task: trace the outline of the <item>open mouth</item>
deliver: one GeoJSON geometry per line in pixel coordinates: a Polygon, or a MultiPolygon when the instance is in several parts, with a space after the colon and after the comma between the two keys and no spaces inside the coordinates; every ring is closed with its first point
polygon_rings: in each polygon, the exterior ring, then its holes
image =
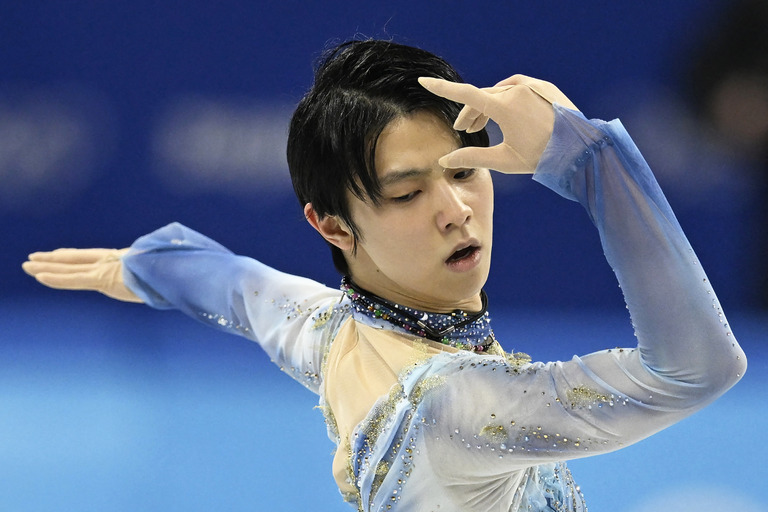
{"type": "Polygon", "coordinates": [[[465,259],[472,257],[479,248],[475,246],[469,246],[453,253],[445,262],[450,263],[458,262],[465,259]]]}

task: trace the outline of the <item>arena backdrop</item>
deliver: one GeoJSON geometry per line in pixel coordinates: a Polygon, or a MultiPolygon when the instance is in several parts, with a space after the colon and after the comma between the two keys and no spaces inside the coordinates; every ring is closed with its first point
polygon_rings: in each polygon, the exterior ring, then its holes
{"type": "MultiPolygon", "coordinates": [[[[279,1],[101,2],[3,1],[0,15],[0,511],[346,510],[329,475],[332,450],[313,397],[272,367],[255,344],[213,332],[179,316],[92,295],[43,289],[19,268],[28,253],[60,247],[125,247],[140,235],[177,220],[212,237],[234,251],[336,287],[338,281],[326,247],[306,223],[290,187],[284,153],[288,119],[311,81],[313,64],[325,48],[349,38],[379,37],[422,47],[447,58],[471,84],[490,85],[516,72],[555,82],[590,118],[621,119],[650,163],[710,277],[752,365],[745,379],[716,405],[644,443],[615,454],[574,463],[573,470],[593,511],[642,512],[664,508],[683,511],[768,510],[756,492],[765,480],[766,380],[766,288],[765,151],[745,135],[717,127],[705,113],[713,96],[706,70],[720,77],[732,68],[712,56],[726,54],[731,14],[743,2],[713,1],[583,2],[461,1],[315,2],[279,1]]],[[[507,348],[527,351],[537,359],[557,359],[634,341],[620,292],[585,212],[522,176],[497,176],[494,263],[488,291],[498,334],[507,348]]],[[[760,111],[731,98],[730,109],[759,130],[760,111]]],[[[732,60],[761,45],[748,41],[732,60]]]]}

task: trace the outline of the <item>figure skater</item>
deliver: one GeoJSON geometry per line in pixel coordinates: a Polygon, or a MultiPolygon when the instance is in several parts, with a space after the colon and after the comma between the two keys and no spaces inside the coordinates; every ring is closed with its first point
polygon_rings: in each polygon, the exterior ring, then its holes
{"type": "Polygon", "coordinates": [[[291,121],[287,153],[293,184],[308,221],[330,245],[334,262],[343,277],[340,290],[280,272],[229,250],[180,224],[172,224],[143,237],[126,249],[65,249],[31,254],[23,269],[51,288],[96,290],[116,299],[181,310],[200,321],[258,342],[281,368],[318,395],[331,437],[337,445],[332,471],[344,498],[361,511],[584,511],[587,506],[564,461],[610,452],[639,441],[706,406],[737,382],[747,365],[706,276],[649,169],[619,121],[589,120],[552,84],[518,74],[484,90],[464,83],[447,62],[425,51],[381,40],[346,42],[329,52],[317,69],[314,85],[300,102],[291,121]],[[598,230],[606,257],[617,276],[636,332],[636,347],[607,349],[561,362],[534,362],[522,353],[505,353],[492,331],[484,288],[491,261],[493,192],[489,169],[508,174],[533,173],[533,179],[583,206],[598,230]],[[503,142],[490,148],[484,126],[490,117],[502,128],[503,142]]]}

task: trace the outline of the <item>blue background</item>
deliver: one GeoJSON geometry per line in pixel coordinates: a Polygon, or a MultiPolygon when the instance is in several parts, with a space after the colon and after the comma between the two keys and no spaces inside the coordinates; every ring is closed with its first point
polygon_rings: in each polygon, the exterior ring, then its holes
{"type": "MultiPolygon", "coordinates": [[[[455,65],[467,81],[486,86],[516,72],[554,81],[590,117],[620,117],[653,167],[713,283],[751,362],[747,378],[714,406],[643,443],[612,455],[575,462],[572,467],[592,510],[640,512],[662,508],[699,511],[732,509],[767,510],[756,492],[768,476],[764,466],[766,336],[768,327],[755,279],[763,270],[753,250],[768,230],[757,215],[759,182],[751,164],[717,149],[693,120],[683,81],[697,47],[716,29],[727,1],[580,2],[233,2],[4,2],[0,12],[0,511],[97,510],[345,510],[330,476],[331,446],[313,396],[281,375],[254,344],[214,333],[177,315],[91,296],[44,289],[19,270],[28,252],[62,247],[124,247],[141,235],[176,219],[211,236],[238,253],[250,255],[282,270],[307,275],[333,286],[337,283],[327,251],[304,221],[286,178],[282,153],[287,115],[311,82],[312,62],[326,45],[358,35],[390,38],[437,52],[455,65]]],[[[556,359],[633,341],[622,300],[593,228],[579,208],[519,176],[497,180],[495,259],[489,290],[497,333],[507,348],[527,351],[537,359],[556,359]]]]}

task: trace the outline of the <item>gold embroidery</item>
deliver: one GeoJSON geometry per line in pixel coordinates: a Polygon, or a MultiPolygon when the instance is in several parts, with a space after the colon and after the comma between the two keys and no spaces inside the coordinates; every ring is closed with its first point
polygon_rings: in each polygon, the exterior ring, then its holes
{"type": "Polygon", "coordinates": [[[382,460],[378,464],[375,470],[375,474],[374,479],[371,486],[371,496],[375,496],[389,471],[390,466],[387,462],[382,460]]]}
{"type": "Polygon", "coordinates": [[[334,311],[334,307],[329,307],[324,311],[318,313],[315,317],[314,322],[312,328],[314,329],[318,329],[324,326],[330,320],[333,315],[334,311]]]}
{"type": "Polygon", "coordinates": [[[593,404],[598,404],[609,403],[610,399],[607,395],[599,393],[598,391],[584,386],[580,386],[568,391],[567,395],[567,399],[572,408],[577,407],[587,407],[593,404]]]}
{"type": "Polygon", "coordinates": [[[411,405],[417,406],[422,400],[426,392],[427,392],[445,383],[446,377],[439,375],[434,375],[421,380],[414,388],[411,394],[411,405]]]}
{"type": "Polygon", "coordinates": [[[508,440],[508,433],[506,429],[503,425],[499,424],[493,424],[491,423],[482,428],[479,435],[484,437],[495,443],[501,443],[508,440]]]}
{"type": "Polygon", "coordinates": [[[516,352],[514,353],[506,354],[506,359],[508,363],[512,366],[516,367],[520,367],[531,362],[531,358],[528,354],[520,352],[516,352]]]}

